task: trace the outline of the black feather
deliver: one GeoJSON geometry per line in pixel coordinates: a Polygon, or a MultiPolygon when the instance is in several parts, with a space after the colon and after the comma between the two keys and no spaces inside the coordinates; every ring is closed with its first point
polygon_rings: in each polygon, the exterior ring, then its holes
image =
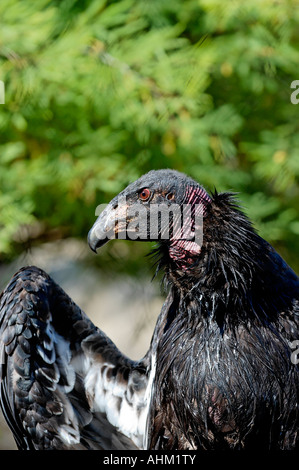
{"type": "Polygon", "coordinates": [[[232,194],[214,194],[204,224],[203,245],[199,259],[182,274],[169,259],[166,245],[160,245],[160,268],[165,269],[173,301],[170,309],[165,315],[164,335],[157,331],[158,353],[153,421],[151,448],[199,448],[208,449],[253,448],[275,449],[296,447],[298,443],[299,416],[298,412],[299,378],[298,366],[291,362],[289,341],[299,336],[298,321],[298,308],[299,286],[298,278],[268,243],[257,235],[249,221],[239,209],[232,194]],[[184,393],[180,390],[184,383],[184,393]]]}

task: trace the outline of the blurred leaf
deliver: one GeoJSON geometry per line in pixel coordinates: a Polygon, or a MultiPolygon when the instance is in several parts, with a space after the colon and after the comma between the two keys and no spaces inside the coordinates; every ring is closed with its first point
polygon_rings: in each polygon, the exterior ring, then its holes
{"type": "MultiPolygon", "coordinates": [[[[0,259],[11,257],[27,243],[19,235],[22,227],[39,226],[40,231],[58,230],[61,236],[85,237],[94,219],[96,206],[109,200],[127,184],[150,169],[168,167],[188,173],[209,189],[235,191],[260,233],[277,247],[295,269],[299,269],[298,251],[299,189],[299,158],[298,106],[291,103],[291,81],[298,79],[299,45],[299,1],[275,2],[269,0],[235,1],[224,4],[222,0],[91,0],[42,0],[38,3],[27,0],[2,0],[0,4],[0,78],[5,84],[5,104],[0,106],[0,206],[1,212],[0,259]]],[[[128,260],[142,253],[128,244],[128,260]]]]}

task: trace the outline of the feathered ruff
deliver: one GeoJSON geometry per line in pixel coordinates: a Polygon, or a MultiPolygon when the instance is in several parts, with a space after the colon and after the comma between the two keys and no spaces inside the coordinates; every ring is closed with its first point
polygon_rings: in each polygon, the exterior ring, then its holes
{"type": "Polygon", "coordinates": [[[204,221],[204,230],[201,254],[187,270],[178,270],[174,262],[169,259],[166,245],[161,243],[155,256],[159,253],[158,267],[166,271],[164,282],[169,285],[171,303],[161,329],[156,335],[159,340],[155,393],[157,393],[151,444],[153,448],[203,449],[250,448],[294,448],[298,442],[299,415],[298,410],[299,377],[298,367],[291,362],[291,351],[289,343],[297,337],[299,317],[298,278],[267,242],[257,235],[247,217],[240,211],[232,194],[219,194],[215,192],[204,221]]]}

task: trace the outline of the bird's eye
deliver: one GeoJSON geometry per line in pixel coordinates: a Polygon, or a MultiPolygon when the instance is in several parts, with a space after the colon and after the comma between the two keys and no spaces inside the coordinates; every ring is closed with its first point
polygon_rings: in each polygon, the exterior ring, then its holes
{"type": "Polygon", "coordinates": [[[141,190],[139,194],[139,199],[143,201],[147,201],[150,197],[151,195],[151,191],[147,188],[145,188],[141,190]]]}
{"type": "Polygon", "coordinates": [[[166,196],[166,199],[170,201],[171,200],[173,200],[175,196],[174,195],[174,194],[170,192],[170,194],[169,192],[166,196]]]}

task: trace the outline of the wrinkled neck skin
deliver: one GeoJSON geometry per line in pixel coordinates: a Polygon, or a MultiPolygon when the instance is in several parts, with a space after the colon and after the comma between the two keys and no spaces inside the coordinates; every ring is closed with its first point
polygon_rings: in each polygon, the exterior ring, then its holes
{"type": "Polygon", "coordinates": [[[176,223],[174,222],[173,232],[174,236],[168,245],[168,254],[176,270],[185,272],[195,263],[201,251],[203,232],[203,220],[206,216],[211,202],[211,198],[203,188],[199,186],[188,185],[185,190],[184,200],[182,204],[183,211],[182,218],[180,221],[180,228],[176,227],[176,223]]]}

